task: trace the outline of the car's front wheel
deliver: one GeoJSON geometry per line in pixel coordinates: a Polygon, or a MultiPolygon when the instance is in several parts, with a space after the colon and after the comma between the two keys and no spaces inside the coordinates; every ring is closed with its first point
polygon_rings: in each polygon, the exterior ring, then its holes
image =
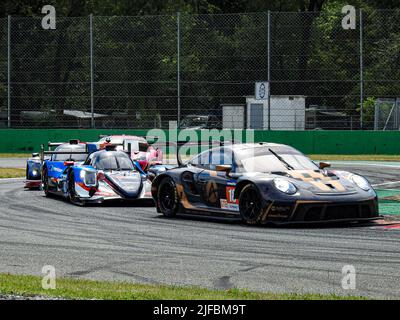
{"type": "Polygon", "coordinates": [[[240,214],[244,222],[248,224],[255,224],[259,222],[259,219],[262,213],[263,206],[262,204],[263,202],[258,189],[252,184],[247,184],[242,190],[239,197],[239,204],[240,214]]]}
{"type": "Polygon", "coordinates": [[[48,173],[46,166],[43,170],[43,176],[42,180],[43,184],[43,190],[45,194],[46,197],[49,197],[50,195],[49,191],[48,174],[48,173]]]}
{"type": "Polygon", "coordinates": [[[74,172],[72,171],[71,170],[68,176],[68,196],[69,200],[73,203],[77,203],[78,201],[78,200],[75,189],[75,183],[74,172]]]}
{"type": "Polygon", "coordinates": [[[167,217],[174,217],[178,211],[179,206],[179,202],[178,195],[174,181],[168,177],[162,180],[159,186],[157,196],[158,206],[163,215],[167,217]]]}

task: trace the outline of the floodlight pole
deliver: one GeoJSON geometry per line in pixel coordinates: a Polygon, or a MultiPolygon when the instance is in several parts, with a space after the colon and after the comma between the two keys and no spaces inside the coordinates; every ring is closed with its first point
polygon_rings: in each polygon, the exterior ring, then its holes
{"type": "Polygon", "coordinates": [[[271,12],[272,11],[268,10],[267,18],[267,22],[268,26],[267,27],[267,38],[268,36],[267,43],[267,65],[268,63],[267,70],[267,78],[268,86],[267,90],[268,96],[267,94],[268,108],[268,130],[271,130],[271,118],[270,120],[271,112],[271,95],[270,91],[271,87],[270,83],[271,79],[271,69],[270,65],[271,61],[271,40],[270,42],[271,34],[271,12]]]}
{"type": "Polygon", "coordinates": [[[94,77],[93,56],[93,14],[90,14],[89,19],[89,28],[90,51],[90,94],[91,114],[91,127],[95,129],[94,109],[94,77]]]}
{"type": "Polygon", "coordinates": [[[177,123],[178,127],[180,126],[181,110],[181,83],[180,64],[181,38],[181,25],[180,27],[181,21],[181,13],[177,11],[177,123]]]}
{"type": "Polygon", "coordinates": [[[359,32],[360,36],[359,40],[360,44],[359,43],[360,55],[360,128],[363,129],[363,123],[364,103],[364,73],[363,48],[363,13],[362,9],[359,10],[360,22],[360,28],[359,32]]]}
{"type": "Polygon", "coordinates": [[[9,129],[11,126],[11,17],[12,16],[8,15],[7,37],[7,125],[9,129]]]}

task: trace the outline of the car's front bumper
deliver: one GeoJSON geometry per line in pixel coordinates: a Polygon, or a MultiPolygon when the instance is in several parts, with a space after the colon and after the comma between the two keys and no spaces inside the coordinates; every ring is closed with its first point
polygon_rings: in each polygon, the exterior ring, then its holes
{"type": "Polygon", "coordinates": [[[374,220],[379,219],[378,203],[376,198],[359,201],[339,201],[335,202],[311,201],[300,200],[293,203],[281,202],[273,202],[266,207],[265,212],[261,218],[261,223],[275,222],[276,223],[323,223],[338,222],[361,221],[374,220]]]}
{"type": "Polygon", "coordinates": [[[25,180],[25,188],[30,188],[28,189],[35,188],[40,188],[41,186],[42,181],[40,180],[25,180]]]}

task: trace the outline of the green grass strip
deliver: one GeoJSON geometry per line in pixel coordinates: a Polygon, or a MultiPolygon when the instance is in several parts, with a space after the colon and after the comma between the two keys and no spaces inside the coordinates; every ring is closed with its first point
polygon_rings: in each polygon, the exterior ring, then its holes
{"type": "Polygon", "coordinates": [[[36,276],[0,274],[0,294],[31,296],[39,295],[42,296],[75,299],[96,299],[119,300],[164,300],[168,299],[175,300],[196,300],[200,299],[209,300],[315,300],[362,300],[367,298],[354,296],[323,295],[315,294],[286,294],[264,293],[252,292],[244,290],[235,289],[225,290],[212,290],[196,287],[183,287],[160,285],[152,285],[123,282],[98,281],[64,278],[60,278],[56,280],[56,289],[44,290],[41,285],[42,278],[36,276]]]}
{"type": "Polygon", "coordinates": [[[22,168],[0,168],[0,178],[10,178],[25,177],[26,173],[26,169],[22,168]]]}

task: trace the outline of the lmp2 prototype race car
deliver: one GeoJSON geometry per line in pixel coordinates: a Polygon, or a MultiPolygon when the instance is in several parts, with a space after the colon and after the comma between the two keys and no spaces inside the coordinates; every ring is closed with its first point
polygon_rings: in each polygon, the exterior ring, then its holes
{"type": "Polygon", "coordinates": [[[139,163],[143,171],[147,172],[151,166],[157,165],[161,165],[163,160],[163,155],[162,150],[154,147],[143,137],[139,136],[127,135],[113,135],[105,136],[101,135],[98,142],[99,146],[99,149],[103,149],[109,144],[117,146],[116,149],[119,150],[126,150],[130,155],[131,159],[139,163]]]}
{"type": "MultiPolygon", "coordinates": [[[[27,160],[26,173],[25,188],[34,189],[42,187],[42,165],[45,160],[61,161],[68,156],[59,155],[49,156],[41,158],[39,153],[32,153],[32,157],[27,160]]],[[[51,151],[54,146],[61,152],[61,149],[70,150],[81,152],[86,152],[86,144],[82,143],[75,139],[71,139],[68,143],[58,143],[48,142],[48,151],[51,151]]],[[[86,155],[83,153],[77,153],[72,155],[70,161],[82,162],[86,159],[86,155]]]]}
{"type": "Polygon", "coordinates": [[[68,198],[74,204],[101,203],[106,200],[129,200],[147,199],[152,201],[151,192],[151,182],[147,180],[147,175],[140,171],[125,151],[116,151],[114,146],[109,146],[105,149],[89,153],[94,146],[76,141],[61,145],[54,151],[42,151],[42,155],[51,155],[51,158],[44,161],[42,172],[43,189],[46,195],[55,194],[68,198]]]}
{"type": "Polygon", "coordinates": [[[361,176],[347,172],[327,170],[328,164],[322,163],[318,166],[303,154],[290,146],[268,143],[257,143],[255,144],[236,144],[218,147],[202,152],[186,163],[158,175],[154,180],[152,186],[152,195],[156,203],[157,211],[168,217],[172,217],[179,213],[194,215],[201,215],[240,219],[249,224],[319,222],[353,222],[379,219],[377,199],[377,195],[367,180],[361,176]]]}
{"type": "Polygon", "coordinates": [[[34,189],[36,188],[40,188],[42,180],[41,177],[41,171],[42,167],[40,158],[39,153],[32,153],[32,157],[27,160],[26,173],[25,188],[34,189]]]}
{"type": "MultiPolygon", "coordinates": [[[[152,168],[152,172],[151,176],[154,176],[154,171],[158,171],[162,165],[163,155],[162,150],[154,147],[143,137],[139,136],[125,135],[101,135],[99,142],[88,143],[91,152],[98,150],[106,149],[107,146],[115,146],[115,150],[126,150],[135,164],[139,164],[138,169],[147,173],[151,167],[152,168]]],[[[42,169],[42,164],[39,153],[33,153],[31,158],[27,159],[26,173],[25,188],[33,189],[40,188],[42,183],[42,179],[41,175],[42,169]]],[[[52,147],[57,147],[64,143],[53,143],[49,142],[48,145],[50,152],[52,147]]],[[[77,162],[87,159],[85,155],[76,154],[73,156],[81,159],[77,162]]],[[[76,140],[70,140],[74,145],[76,140]]],[[[68,143],[65,142],[65,147],[68,147],[68,143]]],[[[84,147],[85,143],[80,146],[84,147]]]]}

